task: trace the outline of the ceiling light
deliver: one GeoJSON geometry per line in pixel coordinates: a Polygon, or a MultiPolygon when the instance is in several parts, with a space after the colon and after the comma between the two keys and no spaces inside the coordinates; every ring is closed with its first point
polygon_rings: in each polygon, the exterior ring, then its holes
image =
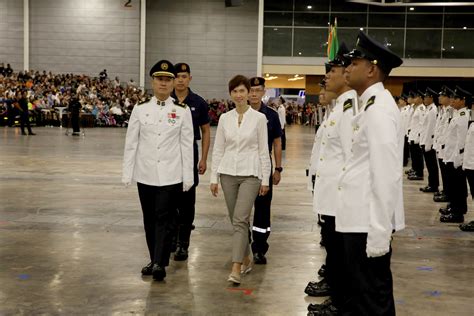
{"type": "Polygon", "coordinates": [[[296,78],[300,76],[297,74],[294,75],[295,79],[296,78]]]}
{"type": "Polygon", "coordinates": [[[465,26],[464,25],[463,30],[467,30],[467,27],[465,26]]]}
{"type": "Polygon", "coordinates": [[[361,31],[363,31],[363,28],[360,28],[361,31]]]}
{"type": "Polygon", "coordinates": [[[414,7],[410,7],[409,9],[410,11],[414,11],[416,9],[414,7]]]}
{"type": "Polygon", "coordinates": [[[302,52],[298,52],[298,55],[302,55],[302,52]]]}
{"type": "Polygon", "coordinates": [[[454,49],[456,47],[452,46],[451,45],[451,49],[454,49]]]}
{"type": "Polygon", "coordinates": [[[275,31],[276,31],[279,29],[277,28],[272,29],[275,31]]]}
{"type": "Polygon", "coordinates": [[[266,77],[269,77],[269,74],[267,72],[266,77]]]}
{"type": "Polygon", "coordinates": [[[309,5],[308,4],[307,9],[312,9],[312,7],[313,6],[309,5]]]}

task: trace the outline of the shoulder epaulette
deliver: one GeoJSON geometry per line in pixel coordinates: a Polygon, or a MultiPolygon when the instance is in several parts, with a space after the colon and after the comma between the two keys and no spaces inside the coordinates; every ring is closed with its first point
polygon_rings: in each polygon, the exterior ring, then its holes
{"type": "Polygon", "coordinates": [[[369,98],[367,102],[365,108],[365,112],[373,103],[374,105],[374,103],[376,96],[373,96],[369,98]]]}
{"type": "Polygon", "coordinates": [[[467,112],[464,111],[460,112],[460,116],[464,116],[466,113],[467,112]]]}
{"type": "Polygon", "coordinates": [[[150,97],[146,97],[145,100],[141,101],[137,104],[138,106],[143,104],[149,102],[151,98],[150,97]]]}
{"type": "Polygon", "coordinates": [[[175,101],[174,99],[174,104],[183,108],[187,108],[188,106],[184,103],[180,102],[176,99],[175,101]]]}
{"type": "Polygon", "coordinates": [[[349,109],[352,108],[353,104],[353,100],[351,99],[347,99],[343,104],[343,112],[344,112],[349,109]]]}

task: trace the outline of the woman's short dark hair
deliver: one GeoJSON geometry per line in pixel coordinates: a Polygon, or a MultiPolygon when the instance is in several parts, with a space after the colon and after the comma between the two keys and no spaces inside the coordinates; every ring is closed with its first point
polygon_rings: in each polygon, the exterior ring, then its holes
{"type": "Polygon", "coordinates": [[[248,78],[242,75],[236,75],[230,80],[228,85],[229,91],[230,94],[232,90],[233,90],[240,85],[244,85],[246,87],[247,91],[250,91],[250,82],[248,78]]]}

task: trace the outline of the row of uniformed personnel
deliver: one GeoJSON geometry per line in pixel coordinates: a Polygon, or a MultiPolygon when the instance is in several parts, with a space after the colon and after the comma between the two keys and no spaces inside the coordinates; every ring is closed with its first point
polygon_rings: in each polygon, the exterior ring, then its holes
{"type": "Polygon", "coordinates": [[[401,65],[402,60],[387,48],[360,32],[354,49],[350,53],[342,44],[335,60],[327,63],[323,102],[333,103],[315,137],[309,171],[310,176],[314,176],[313,210],[320,216],[322,237],[327,253],[326,261],[325,282],[310,282],[304,292],[313,296],[331,296],[322,304],[308,305],[309,315],[395,315],[392,278],[390,267],[392,232],[404,229],[404,217],[402,189],[402,173],[403,132],[400,113],[390,92],[384,88],[383,82],[392,69],[401,65]]]}
{"type": "MultiPolygon", "coordinates": [[[[426,88],[426,92],[416,91],[400,96],[399,103],[401,109],[402,121],[405,127],[406,139],[405,146],[408,147],[412,162],[412,169],[407,171],[409,180],[424,180],[423,170],[425,161],[428,172],[428,185],[419,190],[428,193],[434,193],[434,202],[448,202],[447,207],[440,209],[440,222],[462,223],[467,210],[467,199],[468,195],[466,177],[470,185],[472,194],[474,183],[474,129],[469,127],[473,120],[472,113],[469,109],[472,99],[471,93],[458,86],[453,90],[444,85],[439,93],[430,88],[426,88]],[[443,190],[439,191],[439,172],[441,174],[443,190]]],[[[472,222],[459,226],[463,230],[474,231],[474,223],[472,222]]],[[[405,149],[404,164],[408,163],[408,151],[405,149]]]]}

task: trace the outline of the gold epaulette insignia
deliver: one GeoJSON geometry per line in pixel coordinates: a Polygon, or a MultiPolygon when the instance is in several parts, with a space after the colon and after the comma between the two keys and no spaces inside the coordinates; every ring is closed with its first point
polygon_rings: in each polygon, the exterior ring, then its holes
{"type": "Polygon", "coordinates": [[[353,100],[352,99],[348,99],[344,102],[343,107],[343,112],[344,112],[349,109],[352,108],[353,104],[353,100]]]}
{"type": "Polygon", "coordinates": [[[369,98],[366,104],[365,111],[372,105],[374,104],[376,96],[371,96],[373,97],[369,98]]]}
{"type": "Polygon", "coordinates": [[[151,98],[147,97],[148,98],[144,98],[146,99],[141,101],[137,104],[138,106],[143,104],[149,102],[151,98]]]}

